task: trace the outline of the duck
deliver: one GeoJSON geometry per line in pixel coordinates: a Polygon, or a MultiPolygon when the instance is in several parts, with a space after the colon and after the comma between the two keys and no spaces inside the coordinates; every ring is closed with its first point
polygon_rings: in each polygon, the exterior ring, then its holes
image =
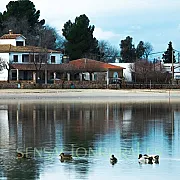
{"type": "Polygon", "coordinates": [[[113,154],[110,159],[111,164],[115,165],[113,164],[117,163],[117,159],[113,154]]]}
{"type": "Polygon", "coordinates": [[[17,154],[17,158],[27,158],[26,154],[18,152],[17,154]]]}
{"type": "Polygon", "coordinates": [[[156,155],[153,157],[154,163],[159,164],[159,155],[156,155]]]}
{"type": "Polygon", "coordinates": [[[153,157],[149,156],[145,154],[146,155],[139,154],[138,161],[140,164],[153,164],[153,157]]]}
{"type": "Polygon", "coordinates": [[[145,154],[144,156],[152,157],[153,158],[153,162],[156,164],[159,164],[159,155],[149,155],[145,154]]]}
{"type": "Polygon", "coordinates": [[[59,156],[61,157],[61,161],[68,160],[72,160],[72,155],[70,154],[61,153],[59,156]]]}

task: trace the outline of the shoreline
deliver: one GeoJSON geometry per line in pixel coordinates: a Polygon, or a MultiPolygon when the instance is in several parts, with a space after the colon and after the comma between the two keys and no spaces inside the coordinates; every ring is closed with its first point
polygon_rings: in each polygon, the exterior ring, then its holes
{"type": "Polygon", "coordinates": [[[35,102],[46,101],[51,102],[52,101],[59,102],[103,102],[133,102],[131,103],[138,102],[180,102],[180,90],[160,89],[156,90],[144,89],[134,89],[126,90],[122,89],[118,90],[106,89],[0,89],[0,101],[3,102],[8,102],[8,103],[16,101],[35,102]]]}

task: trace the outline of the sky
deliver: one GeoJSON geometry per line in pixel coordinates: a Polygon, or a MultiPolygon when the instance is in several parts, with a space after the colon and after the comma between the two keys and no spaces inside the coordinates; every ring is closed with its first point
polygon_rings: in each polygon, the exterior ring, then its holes
{"type": "MultiPolygon", "coordinates": [[[[180,51],[180,0],[30,0],[34,3],[36,10],[40,10],[40,20],[45,19],[47,24],[55,28],[61,34],[64,23],[70,20],[74,23],[75,18],[82,14],[86,14],[90,21],[90,25],[94,25],[95,27],[94,36],[99,40],[106,40],[112,45],[118,48],[121,41],[122,40],[129,36],[133,37],[133,42],[136,47],[140,40],[146,42],[150,42],[154,48],[154,52],[162,52],[167,50],[168,45],[169,41],[172,41],[174,50],[180,51]]],[[[6,11],[6,6],[9,2],[9,0],[0,0],[0,12],[6,11]]],[[[157,54],[157,57],[162,55],[161,54],[157,54]]]]}

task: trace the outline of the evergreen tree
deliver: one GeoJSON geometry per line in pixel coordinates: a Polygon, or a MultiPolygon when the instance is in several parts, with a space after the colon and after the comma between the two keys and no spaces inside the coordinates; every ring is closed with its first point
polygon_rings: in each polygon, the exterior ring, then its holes
{"type": "Polygon", "coordinates": [[[39,20],[40,15],[40,11],[36,10],[35,6],[32,1],[26,0],[20,0],[16,1],[11,1],[6,5],[7,10],[2,13],[0,13],[0,35],[6,34],[11,30],[15,33],[19,33],[25,36],[26,38],[26,45],[38,46],[43,47],[50,49],[56,49],[60,47],[61,47],[63,42],[62,41],[60,42],[60,37],[58,35],[56,30],[47,25],[45,27],[45,20],[39,20]],[[56,44],[58,43],[62,44],[56,44]]]}
{"type": "Polygon", "coordinates": [[[63,35],[66,39],[65,47],[66,53],[68,53],[70,60],[86,57],[88,58],[99,59],[99,53],[98,42],[94,36],[93,38],[94,27],[95,29],[94,25],[92,26],[89,25],[89,21],[88,17],[84,14],[77,17],[76,17],[75,21],[73,24],[70,20],[65,23],[63,29],[62,28],[63,34],[63,35]]]}
{"type": "Polygon", "coordinates": [[[174,51],[172,46],[172,42],[170,41],[168,45],[167,51],[165,51],[162,58],[164,63],[172,63],[172,55],[173,57],[173,62],[175,63],[176,62],[174,53],[176,52],[174,51]]]}
{"type": "Polygon", "coordinates": [[[144,42],[142,41],[141,40],[137,46],[136,51],[136,56],[138,59],[142,59],[144,55],[145,51],[144,42]]]}
{"type": "Polygon", "coordinates": [[[132,43],[132,38],[129,36],[127,36],[125,40],[121,40],[120,49],[121,49],[120,54],[123,62],[128,63],[135,62],[136,58],[136,50],[133,44],[132,43]]]}
{"type": "Polygon", "coordinates": [[[34,27],[37,23],[40,23],[42,26],[45,22],[45,20],[43,20],[39,21],[40,14],[40,10],[36,10],[34,3],[28,0],[19,0],[17,1],[10,1],[6,6],[7,10],[3,12],[3,18],[4,20],[8,20],[9,17],[13,17],[20,21],[22,19],[20,18],[26,17],[28,21],[29,29],[34,27]]]}

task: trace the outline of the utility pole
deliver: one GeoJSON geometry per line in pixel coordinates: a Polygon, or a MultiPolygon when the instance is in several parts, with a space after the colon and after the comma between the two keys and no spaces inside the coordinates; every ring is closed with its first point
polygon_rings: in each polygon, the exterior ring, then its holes
{"type": "Polygon", "coordinates": [[[173,56],[174,58],[173,54],[174,56],[173,51],[173,47],[172,50],[172,83],[173,85],[174,77],[174,62],[173,61],[174,59],[173,56]]]}

